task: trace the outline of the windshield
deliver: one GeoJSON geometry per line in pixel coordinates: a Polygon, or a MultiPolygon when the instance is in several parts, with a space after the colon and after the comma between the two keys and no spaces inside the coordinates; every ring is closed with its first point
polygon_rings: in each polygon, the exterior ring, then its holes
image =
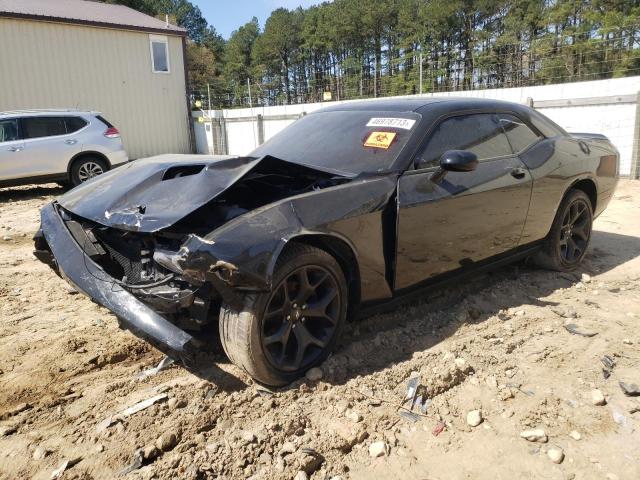
{"type": "Polygon", "coordinates": [[[419,114],[412,112],[400,113],[396,112],[356,111],[331,111],[311,114],[301,118],[249,154],[255,157],[270,155],[289,162],[301,164],[320,169],[356,174],[367,172],[380,172],[388,170],[393,164],[421,118],[419,114]]]}

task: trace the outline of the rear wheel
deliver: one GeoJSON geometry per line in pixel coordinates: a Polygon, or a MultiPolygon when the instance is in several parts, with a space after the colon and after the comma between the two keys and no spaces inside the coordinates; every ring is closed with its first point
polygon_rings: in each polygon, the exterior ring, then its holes
{"type": "Polygon", "coordinates": [[[71,169],[71,180],[74,186],[76,186],[107,171],[108,167],[105,161],[96,157],[84,157],[75,161],[71,169]]]}
{"type": "Polygon", "coordinates": [[[593,221],[593,213],[590,198],[581,190],[572,189],[567,193],[558,210],[550,232],[546,239],[542,249],[533,259],[535,263],[545,268],[558,271],[570,271],[575,269],[582,261],[585,255],[590,241],[593,221]]]}
{"type": "Polygon", "coordinates": [[[272,291],[259,294],[249,294],[244,297],[244,308],[240,312],[225,304],[220,308],[220,335],[223,346],[230,360],[258,381],[268,385],[279,386],[289,383],[326,359],[338,340],[346,319],[347,305],[347,287],[343,272],[335,259],[323,250],[301,244],[294,244],[289,246],[277,262],[272,291]]]}

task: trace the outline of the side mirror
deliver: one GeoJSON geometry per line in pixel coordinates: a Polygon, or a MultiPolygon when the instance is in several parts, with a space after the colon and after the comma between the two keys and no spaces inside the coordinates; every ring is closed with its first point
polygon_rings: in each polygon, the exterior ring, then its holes
{"type": "Polygon", "coordinates": [[[457,172],[467,172],[474,171],[478,165],[478,160],[477,155],[470,151],[456,150],[451,150],[446,152],[441,156],[439,169],[434,173],[431,179],[434,183],[439,183],[446,175],[448,171],[457,172]]]}
{"type": "Polygon", "coordinates": [[[477,155],[469,151],[457,150],[450,150],[443,154],[440,160],[440,168],[447,171],[462,172],[467,172],[475,170],[478,164],[478,160],[477,155]]]}

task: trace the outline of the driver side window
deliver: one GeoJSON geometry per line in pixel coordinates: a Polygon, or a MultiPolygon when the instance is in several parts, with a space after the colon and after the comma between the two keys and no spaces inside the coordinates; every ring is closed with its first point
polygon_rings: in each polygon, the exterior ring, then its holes
{"type": "Polygon", "coordinates": [[[513,153],[507,138],[495,114],[472,114],[452,117],[441,122],[432,133],[430,138],[423,150],[418,154],[415,164],[418,169],[434,167],[438,166],[440,158],[447,150],[465,150],[475,153],[480,161],[512,154],[513,153]]]}

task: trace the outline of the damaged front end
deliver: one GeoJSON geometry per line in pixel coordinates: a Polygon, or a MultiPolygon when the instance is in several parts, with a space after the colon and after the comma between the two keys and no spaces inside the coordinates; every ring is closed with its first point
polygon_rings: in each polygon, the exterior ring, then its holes
{"type": "MultiPolygon", "coordinates": [[[[63,278],[94,301],[112,311],[123,325],[160,347],[165,346],[179,355],[186,364],[193,363],[198,342],[187,332],[171,321],[171,316],[162,311],[177,311],[176,305],[194,303],[196,289],[187,288],[182,293],[172,274],[143,267],[147,255],[142,250],[135,255],[131,250],[115,255],[109,252],[113,245],[102,244],[97,225],[78,221],[56,203],[45,205],[41,212],[41,230],[36,234],[35,241],[39,259],[47,256],[47,249],[51,252],[50,262],[63,278]],[[108,271],[116,273],[120,278],[113,277],[108,271]],[[146,303],[150,297],[154,297],[152,303],[146,303]],[[150,280],[140,284],[144,277],[150,280]],[[183,298],[186,292],[189,298],[183,298]]],[[[135,239],[134,243],[144,245],[144,239],[135,239]]]]}
{"type": "Polygon", "coordinates": [[[188,363],[199,346],[197,334],[216,322],[221,302],[236,308],[243,307],[239,291],[268,290],[269,284],[251,272],[238,268],[229,248],[219,255],[208,235],[237,217],[283,199],[347,182],[349,178],[266,157],[260,160],[225,159],[237,172],[229,174],[227,170],[217,177],[210,175],[210,171],[221,171],[218,162],[211,167],[167,162],[142,165],[139,170],[147,169],[148,176],[134,170],[130,176],[129,189],[109,193],[109,188],[118,177],[95,180],[86,186],[86,202],[81,201],[82,187],[41,210],[41,229],[35,237],[35,255],[94,301],[112,311],[123,325],[160,347],[165,346],[177,353],[188,363]],[[163,209],[151,202],[159,189],[175,192],[180,205],[171,204],[166,197],[161,199],[163,209]],[[188,195],[190,188],[205,188],[208,182],[213,194],[207,195],[201,191],[188,195]],[[101,197],[103,208],[95,203],[101,197]]]}

